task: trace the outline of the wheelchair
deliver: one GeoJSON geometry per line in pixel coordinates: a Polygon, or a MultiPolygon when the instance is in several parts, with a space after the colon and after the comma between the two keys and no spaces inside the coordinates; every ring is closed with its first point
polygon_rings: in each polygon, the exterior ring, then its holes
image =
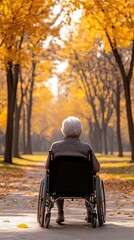
{"type": "Polygon", "coordinates": [[[92,163],[92,153],[90,150],[88,158],[82,156],[60,156],[54,157],[53,152],[49,151],[50,157],[49,168],[46,172],[46,176],[41,180],[40,185],[38,199],[37,220],[42,228],[43,227],[48,228],[50,223],[51,215],[51,210],[58,199],[84,199],[86,202],[88,207],[91,214],[91,224],[94,229],[97,225],[97,220],[100,227],[105,223],[106,219],[106,210],[105,191],[103,182],[98,175],[93,172],[92,163]]]}

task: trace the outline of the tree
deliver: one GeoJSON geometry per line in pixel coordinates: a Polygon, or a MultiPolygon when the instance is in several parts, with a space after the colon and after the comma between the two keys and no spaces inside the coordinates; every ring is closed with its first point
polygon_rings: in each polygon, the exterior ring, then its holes
{"type": "MultiPolygon", "coordinates": [[[[123,90],[122,82],[120,78],[121,78],[119,70],[117,66],[116,67],[116,63],[113,58],[115,57],[110,53],[106,55],[105,50],[102,54],[108,59],[109,63],[110,63],[112,68],[111,69],[113,73],[114,71],[114,76],[116,81],[113,82],[113,84],[111,84],[110,89],[111,87],[114,93],[113,103],[116,113],[116,127],[117,135],[118,153],[119,157],[122,157],[123,155],[123,150],[121,134],[121,94],[123,90]]],[[[108,85],[107,87],[109,87],[108,85]]],[[[106,84],[107,86],[107,83],[106,84]]]]}
{"type": "Polygon", "coordinates": [[[62,9],[62,1],[59,13],[55,15],[54,8],[58,3],[51,0],[47,1],[41,0],[33,0],[28,2],[25,0],[16,1],[6,0],[1,2],[0,9],[1,16],[0,21],[1,26],[0,33],[0,59],[4,62],[6,70],[7,77],[8,95],[8,102],[7,125],[6,133],[5,150],[5,163],[12,163],[12,151],[13,129],[13,117],[14,113],[18,80],[19,66],[22,61],[28,61],[32,49],[33,50],[39,52],[43,45],[43,41],[46,40],[49,35],[58,36],[60,27],[60,21],[59,17],[61,13],[62,9]],[[38,45],[38,50],[36,47],[36,42],[40,42],[40,45],[38,45]],[[59,24],[57,22],[59,19],[59,24]]]}
{"type": "MultiPolygon", "coordinates": [[[[63,75],[66,74],[68,75],[68,81],[73,81],[81,86],[84,92],[88,102],[92,108],[92,112],[94,117],[96,137],[96,142],[99,147],[95,149],[99,152],[102,152],[103,144],[106,155],[108,151],[107,140],[107,127],[113,112],[113,104],[112,106],[113,93],[110,87],[107,89],[107,85],[111,86],[111,81],[112,83],[114,77],[111,73],[110,67],[108,63],[103,56],[98,55],[99,51],[94,44],[94,51],[91,47],[91,51],[84,43],[84,39],[77,36],[74,41],[72,41],[66,44],[68,46],[64,49],[63,54],[68,59],[68,63],[69,67],[68,68],[62,76],[63,79],[63,75]],[[74,72],[74,77],[73,75],[74,72]]],[[[90,123],[91,125],[91,120],[90,123]]]]}
{"type": "MultiPolygon", "coordinates": [[[[17,95],[15,105],[14,120],[14,124],[13,141],[13,156],[15,157],[19,157],[19,136],[20,124],[20,120],[22,109],[24,102],[24,96],[25,98],[28,90],[29,84],[29,78],[28,81],[24,83],[24,80],[22,76],[22,66],[20,66],[19,71],[19,80],[20,78],[17,91],[17,95]]],[[[24,114],[25,116],[25,113],[24,114]]],[[[25,131],[24,132],[25,134],[25,131]]],[[[25,140],[25,137],[24,138],[25,140]]]]}
{"type": "MultiPolygon", "coordinates": [[[[132,161],[134,161],[134,131],[132,111],[131,100],[131,95],[130,86],[133,76],[132,77],[133,72],[134,58],[134,30],[133,17],[133,13],[134,1],[127,1],[123,0],[117,1],[112,0],[105,1],[101,0],[87,1],[81,0],[80,2],[81,10],[83,8],[81,22],[82,20],[81,32],[83,28],[83,34],[86,34],[87,38],[91,42],[90,38],[94,38],[99,36],[107,47],[107,50],[110,51],[110,47],[113,53],[122,77],[122,80],[124,88],[126,104],[126,108],[128,125],[132,161]],[[129,67],[127,71],[125,67],[126,56],[128,51],[128,47],[131,48],[131,53],[129,56],[129,67]],[[122,51],[120,51],[121,47],[126,48],[126,54],[122,56],[122,51]]],[[[75,6],[75,1],[72,0],[72,1],[75,6]]],[[[77,5],[78,8],[78,2],[77,5]]]]}

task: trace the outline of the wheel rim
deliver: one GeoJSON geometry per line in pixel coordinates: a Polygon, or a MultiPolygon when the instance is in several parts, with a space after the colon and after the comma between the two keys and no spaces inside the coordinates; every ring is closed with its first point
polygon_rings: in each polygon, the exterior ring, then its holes
{"type": "Polygon", "coordinates": [[[96,176],[96,197],[97,209],[97,213],[99,226],[102,226],[103,224],[103,214],[102,199],[102,193],[101,189],[102,191],[101,182],[99,176],[96,176]]]}
{"type": "Polygon", "coordinates": [[[39,190],[38,201],[37,214],[37,220],[40,224],[40,220],[41,208],[41,201],[42,195],[43,185],[43,181],[41,181],[39,190]]]}
{"type": "Polygon", "coordinates": [[[106,203],[105,194],[105,190],[103,181],[101,181],[102,189],[102,206],[103,210],[102,208],[103,214],[103,221],[105,224],[106,218],[106,203]]]}
{"type": "Polygon", "coordinates": [[[44,179],[43,184],[43,188],[42,186],[43,191],[42,192],[41,202],[40,217],[40,224],[42,228],[44,226],[44,222],[46,207],[46,202],[47,188],[47,179],[44,179]]]}

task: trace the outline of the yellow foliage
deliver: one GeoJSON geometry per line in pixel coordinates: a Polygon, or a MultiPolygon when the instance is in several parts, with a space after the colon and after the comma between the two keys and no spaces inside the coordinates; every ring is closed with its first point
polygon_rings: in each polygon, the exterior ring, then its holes
{"type": "MultiPolygon", "coordinates": [[[[43,41],[46,40],[49,35],[54,36],[59,36],[60,22],[59,15],[54,13],[54,9],[57,5],[57,2],[50,0],[45,1],[43,0],[30,1],[24,0],[2,0],[0,6],[0,11],[1,15],[0,22],[0,58],[5,64],[10,61],[12,61],[15,63],[19,63],[23,62],[27,60],[31,54],[31,51],[34,51],[36,54],[40,52],[43,46],[43,41]],[[56,23],[59,19],[59,24],[56,23]]],[[[62,6],[62,1],[61,4],[62,6]]]]}
{"type": "MultiPolygon", "coordinates": [[[[60,132],[62,122],[65,118],[72,115],[77,117],[80,118],[83,124],[84,128],[84,134],[88,134],[87,119],[91,114],[91,109],[88,104],[85,100],[85,97],[83,91],[75,84],[70,85],[72,86],[68,86],[68,89],[64,88],[64,86],[63,85],[59,91],[59,95],[49,100],[49,99],[44,99],[49,95],[49,91],[47,88],[45,94],[45,89],[41,91],[44,87],[40,88],[38,87],[34,94],[33,110],[32,125],[33,131],[37,133],[45,136],[48,140],[52,140],[53,136],[53,135],[56,131],[59,134],[61,134],[61,130],[60,132]],[[43,93],[44,91],[44,95],[43,97],[43,93]]],[[[58,135],[56,139],[55,138],[56,141],[59,135],[58,135]]],[[[60,137],[62,138],[62,134],[60,137]]]]}
{"type": "Polygon", "coordinates": [[[28,228],[28,226],[26,224],[22,223],[20,224],[18,224],[17,227],[22,228],[28,228]]]}
{"type": "Polygon", "coordinates": [[[33,102],[33,106],[32,123],[32,128],[34,132],[38,134],[42,133],[43,135],[47,134],[48,128],[47,124],[49,124],[49,121],[46,116],[47,116],[47,111],[48,105],[50,101],[52,98],[52,94],[48,88],[42,83],[42,84],[38,85],[40,84],[36,85],[36,86],[33,97],[34,101],[33,102]]]}
{"type": "MultiPolygon", "coordinates": [[[[120,1],[108,0],[109,1],[97,0],[92,1],[90,0],[86,1],[82,0],[81,3],[82,5],[84,10],[82,18],[82,27],[81,27],[84,34],[85,28],[89,39],[93,37],[92,36],[101,37],[106,45],[107,45],[107,49],[109,49],[109,43],[107,35],[110,39],[113,45],[113,47],[128,47],[133,39],[134,25],[134,17],[133,12],[134,6],[134,2],[132,1],[118,0],[120,1]],[[94,32],[94,36],[93,35],[94,32]]],[[[90,41],[92,40],[87,40],[90,41]]]]}
{"type": "Polygon", "coordinates": [[[7,91],[5,79],[6,75],[5,77],[5,72],[1,70],[0,79],[0,130],[3,131],[5,130],[6,123],[7,111],[7,91]]]}
{"type": "Polygon", "coordinates": [[[2,111],[0,113],[0,129],[3,129],[1,130],[5,129],[6,125],[7,115],[7,107],[4,107],[2,111]]]}

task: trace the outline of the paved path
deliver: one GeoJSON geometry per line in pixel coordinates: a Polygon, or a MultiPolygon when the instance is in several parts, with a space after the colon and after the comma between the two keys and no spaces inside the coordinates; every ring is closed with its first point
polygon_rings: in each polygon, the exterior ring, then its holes
{"type": "Polygon", "coordinates": [[[76,201],[66,200],[65,205],[65,214],[66,220],[63,225],[59,225],[55,223],[57,212],[56,206],[52,210],[52,215],[49,229],[41,228],[36,220],[37,203],[37,199],[39,184],[39,182],[43,175],[43,170],[42,165],[38,167],[29,169],[28,174],[23,177],[22,182],[24,190],[19,192],[15,192],[2,200],[1,199],[0,212],[0,240],[23,240],[21,239],[30,240],[84,240],[126,240],[130,240],[134,239],[134,211],[133,207],[134,203],[134,198],[127,196],[127,197],[122,194],[118,192],[113,193],[112,189],[106,193],[107,201],[107,220],[103,227],[98,227],[93,230],[92,226],[84,221],[85,213],[84,202],[76,201]],[[21,224],[24,223],[29,227],[27,228],[19,228],[17,224],[21,224]]]}

